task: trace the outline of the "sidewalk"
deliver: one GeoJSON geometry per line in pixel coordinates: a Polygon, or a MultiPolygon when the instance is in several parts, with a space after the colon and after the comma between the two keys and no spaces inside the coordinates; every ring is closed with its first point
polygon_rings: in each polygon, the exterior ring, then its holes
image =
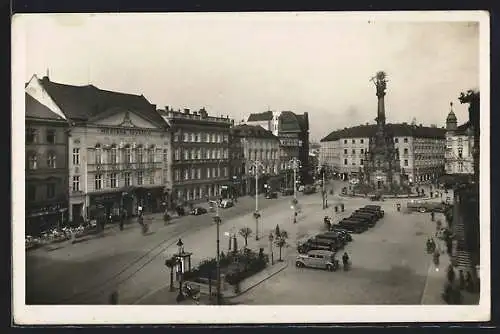
{"type": "MultiPolygon", "coordinates": [[[[231,303],[231,299],[240,296],[270,278],[276,275],[288,267],[288,263],[285,261],[283,262],[277,262],[273,265],[269,264],[267,268],[260,272],[244,280],[240,284],[241,289],[239,294],[235,294],[232,286],[228,286],[227,290],[223,292],[223,298],[231,303]]],[[[177,303],[176,299],[178,292],[178,282],[174,282],[175,291],[170,291],[169,286],[169,282],[158,289],[144,296],[132,304],[138,305],[173,305],[177,304],[184,305],[188,305],[197,304],[193,300],[187,299],[181,303],[177,303]]],[[[200,299],[199,304],[206,305],[210,304],[209,296],[205,294],[200,294],[200,299]]],[[[191,283],[192,285],[196,285],[196,283],[191,283]]],[[[215,287],[213,287],[213,291],[215,291],[215,287]]]]}

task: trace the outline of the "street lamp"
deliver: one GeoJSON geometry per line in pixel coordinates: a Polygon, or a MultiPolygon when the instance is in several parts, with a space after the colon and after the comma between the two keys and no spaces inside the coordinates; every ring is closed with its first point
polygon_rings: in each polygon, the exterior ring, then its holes
{"type": "Polygon", "coordinates": [[[272,232],[272,230],[269,235],[270,248],[271,258],[271,263],[273,266],[274,262],[273,249],[273,244],[274,236],[272,232]]]}
{"type": "Polygon", "coordinates": [[[261,216],[259,212],[258,205],[258,182],[259,168],[264,168],[264,165],[258,160],[254,160],[256,161],[251,162],[251,166],[254,168],[255,178],[255,210],[254,215],[256,226],[255,240],[259,240],[259,219],[261,216]]]}
{"type": "Polygon", "coordinates": [[[217,209],[216,216],[213,217],[213,221],[216,223],[216,249],[217,253],[216,258],[216,274],[217,280],[216,291],[217,305],[221,304],[220,296],[221,292],[221,286],[220,282],[221,278],[220,267],[220,227],[221,219],[218,214],[218,206],[217,204],[217,209]]]}
{"type": "Polygon", "coordinates": [[[184,296],[182,292],[183,274],[182,255],[184,252],[183,243],[181,239],[179,237],[179,239],[176,245],[177,245],[178,249],[177,261],[179,278],[179,293],[177,297],[177,301],[181,301],[184,300],[184,296]]]}
{"type": "Polygon", "coordinates": [[[289,166],[293,169],[294,173],[294,177],[293,182],[294,180],[293,186],[294,184],[294,197],[292,201],[292,208],[294,211],[293,224],[297,223],[297,218],[296,220],[297,214],[297,207],[298,203],[297,196],[297,171],[301,166],[301,161],[294,157],[289,162],[289,166]]]}

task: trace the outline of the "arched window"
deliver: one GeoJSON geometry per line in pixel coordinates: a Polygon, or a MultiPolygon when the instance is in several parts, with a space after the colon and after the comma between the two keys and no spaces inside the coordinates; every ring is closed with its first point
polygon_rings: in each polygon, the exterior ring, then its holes
{"type": "Polygon", "coordinates": [[[128,143],[124,148],[124,163],[131,163],[132,161],[131,147],[128,143]]]}
{"type": "Polygon", "coordinates": [[[112,164],[116,164],[117,162],[117,146],[114,144],[112,144],[109,153],[110,153],[109,158],[109,163],[112,164]]]}
{"type": "Polygon", "coordinates": [[[139,145],[137,148],[137,162],[139,163],[143,163],[143,149],[142,145],[139,145]]]}
{"type": "Polygon", "coordinates": [[[95,163],[97,164],[101,164],[102,162],[102,149],[100,144],[96,144],[95,149],[95,163]]]}
{"type": "Polygon", "coordinates": [[[47,164],[48,168],[56,168],[56,154],[53,152],[49,152],[47,156],[47,164]]]}
{"type": "Polygon", "coordinates": [[[38,166],[37,165],[37,156],[35,152],[29,152],[28,155],[28,168],[31,170],[36,170],[38,166]]]}

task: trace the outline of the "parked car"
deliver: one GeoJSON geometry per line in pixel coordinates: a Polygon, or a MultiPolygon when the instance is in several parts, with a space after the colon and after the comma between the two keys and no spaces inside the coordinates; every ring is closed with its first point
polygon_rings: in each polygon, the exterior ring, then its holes
{"type": "Polygon", "coordinates": [[[284,188],[286,189],[282,189],[281,194],[283,196],[290,196],[294,194],[294,189],[292,188],[284,188]]]}
{"type": "Polygon", "coordinates": [[[344,235],[340,233],[339,233],[331,231],[327,232],[321,233],[315,236],[316,239],[326,239],[331,240],[337,242],[338,246],[337,250],[343,247],[347,242],[344,235]]]}
{"type": "Polygon", "coordinates": [[[361,233],[367,230],[367,226],[363,221],[357,220],[350,218],[346,218],[342,220],[341,220],[338,225],[342,228],[343,228],[352,233],[361,233]]]}
{"type": "Polygon", "coordinates": [[[379,219],[378,214],[374,212],[369,212],[357,210],[352,213],[353,218],[354,217],[359,217],[368,218],[369,220],[369,227],[373,227],[379,219]]]}
{"type": "Polygon", "coordinates": [[[303,267],[308,267],[312,268],[325,269],[329,271],[334,271],[338,270],[339,266],[339,260],[335,259],[335,253],[330,251],[324,250],[310,250],[305,254],[301,254],[297,256],[296,261],[296,267],[302,268],[303,267]]]}
{"type": "Polygon", "coordinates": [[[371,217],[363,215],[360,213],[353,213],[349,218],[349,219],[361,221],[365,226],[366,228],[367,229],[371,227],[375,226],[375,222],[371,217]]]}
{"type": "Polygon", "coordinates": [[[319,239],[312,238],[308,239],[304,242],[300,242],[297,249],[299,253],[304,254],[302,253],[306,253],[311,250],[324,250],[335,251],[338,247],[337,243],[330,240],[320,239],[319,239]]]}
{"type": "Polygon", "coordinates": [[[360,209],[361,211],[365,210],[369,210],[375,212],[377,212],[380,218],[384,217],[385,212],[381,208],[379,205],[366,205],[365,207],[360,209]]]}
{"type": "Polygon", "coordinates": [[[220,207],[223,208],[229,208],[234,206],[234,202],[232,200],[228,199],[225,199],[221,201],[220,207]]]}
{"type": "Polygon", "coordinates": [[[438,202],[420,201],[416,200],[411,200],[411,201],[407,203],[407,208],[411,211],[417,211],[422,213],[429,212],[444,212],[447,207],[448,206],[444,203],[438,202]]]}
{"type": "Polygon", "coordinates": [[[316,193],[316,187],[311,185],[306,185],[303,190],[303,193],[306,194],[311,194],[316,193]]]}
{"type": "Polygon", "coordinates": [[[183,206],[176,206],[175,210],[179,216],[184,216],[186,214],[185,210],[183,206]]]}
{"type": "Polygon", "coordinates": [[[191,212],[192,215],[200,215],[205,214],[207,213],[207,209],[206,209],[202,207],[194,207],[191,212]]]}
{"type": "Polygon", "coordinates": [[[267,192],[266,197],[266,199],[277,199],[278,197],[278,193],[276,192],[267,192]]]}
{"type": "Polygon", "coordinates": [[[352,240],[352,235],[346,229],[339,227],[337,226],[339,225],[333,225],[330,230],[331,232],[335,232],[339,233],[344,236],[344,238],[347,242],[351,242],[352,240]]]}
{"type": "Polygon", "coordinates": [[[369,197],[371,201],[384,201],[384,199],[382,195],[380,194],[376,194],[372,195],[369,197]]]}

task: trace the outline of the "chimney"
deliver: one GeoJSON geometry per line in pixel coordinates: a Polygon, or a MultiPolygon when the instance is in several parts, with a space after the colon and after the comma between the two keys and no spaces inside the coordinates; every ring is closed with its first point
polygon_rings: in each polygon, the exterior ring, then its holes
{"type": "Polygon", "coordinates": [[[190,111],[190,109],[186,108],[184,108],[184,114],[189,115],[190,111]]]}
{"type": "Polygon", "coordinates": [[[169,112],[167,111],[169,111],[169,106],[165,106],[165,111],[169,112]]]}

